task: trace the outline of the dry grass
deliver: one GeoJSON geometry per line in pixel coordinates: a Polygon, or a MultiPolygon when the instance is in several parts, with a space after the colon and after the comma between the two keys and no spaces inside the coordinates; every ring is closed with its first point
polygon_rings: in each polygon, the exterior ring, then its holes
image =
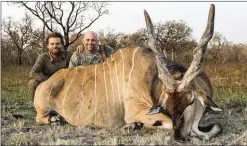
{"type": "Polygon", "coordinates": [[[247,84],[246,86],[247,80],[247,76],[246,71],[247,73],[247,68],[246,64],[239,64],[233,63],[230,63],[226,64],[215,64],[217,65],[211,64],[207,64],[205,68],[206,73],[209,75],[213,85],[216,88],[220,88],[229,89],[233,91],[234,92],[246,92],[247,90],[247,84]]]}
{"type": "Polygon", "coordinates": [[[204,67],[206,72],[209,76],[211,80],[213,86],[214,92],[215,101],[220,105],[224,107],[230,107],[247,106],[247,65],[245,64],[227,63],[229,64],[208,64],[204,67]]]}
{"type": "MultiPolygon", "coordinates": [[[[120,127],[107,128],[99,128],[90,126],[86,127],[74,127],[70,125],[54,126],[49,125],[43,126],[36,126],[34,118],[35,116],[35,110],[31,105],[28,98],[26,85],[27,85],[30,67],[22,67],[15,66],[11,67],[2,67],[1,94],[1,140],[3,145],[115,145],[119,144],[130,145],[162,145],[166,144],[173,145],[184,145],[173,140],[173,132],[160,129],[156,130],[147,129],[145,128],[139,131],[135,131],[128,133],[124,133],[120,127]]],[[[214,98],[217,104],[225,110],[220,113],[206,113],[201,124],[208,124],[212,122],[217,122],[222,124],[224,130],[222,134],[215,138],[209,141],[204,141],[194,137],[189,141],[185,143],[189,145],[193,144],[208,145],[208,144],[213,145],[215,144],[220,145],[247,145],[247,111],[246,107],[247,99],[247,66],[242,64],[217,64],[219,65],[206,64],[206,71],[212,80],[214,91],[214,98]]]]}

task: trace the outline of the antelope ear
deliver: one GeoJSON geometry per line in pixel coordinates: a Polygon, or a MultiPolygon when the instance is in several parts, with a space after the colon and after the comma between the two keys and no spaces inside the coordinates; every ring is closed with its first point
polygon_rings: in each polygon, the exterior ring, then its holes
{"type": "Polygon", "coordinates": [[[206,100],[203,102],[207,105],[211,107],[210,108],[214,111],[222,111],[222,109],[217,106],[212,99],[207,96],[206,100]]]}

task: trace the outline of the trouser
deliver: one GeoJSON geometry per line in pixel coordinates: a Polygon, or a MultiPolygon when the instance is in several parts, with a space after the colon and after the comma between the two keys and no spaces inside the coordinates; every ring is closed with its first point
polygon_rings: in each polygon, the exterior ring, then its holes
{"type": "Polygon", "coordinates": [[[28,91],[32,104],[34,101],[34,97],[36,88],[37,88],[40,83],[40,82],[34,79],[30,79],[32,80],[29,80],[28,85],[28,91]]]}

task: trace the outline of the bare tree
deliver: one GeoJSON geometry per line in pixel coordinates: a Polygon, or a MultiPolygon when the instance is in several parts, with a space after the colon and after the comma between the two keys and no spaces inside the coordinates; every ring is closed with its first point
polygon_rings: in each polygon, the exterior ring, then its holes
{"type": "Polygon", "coordinates": [[[34,29],[33,34],[33,40],[35,40],[36,42],[33,41],[32,44],[32,46],[30,47],[35,48],[41,48],[42,50],[43,51],[39,50],[38,51],[39,54],[46,52],[48,49],[46,46],[45,41],[45,39],[44,39],[47,33],[48,33],[44,27],[42,25],[42,29],[36,28],[38,29],[34,29]]]}
{"type": "Polygon", "coordinates": [[[30,11],[33,15],[40,19],[43,23],[43,27],[44,25],[49,31],[62,30],[64,36],[65,42],[64,48],[65,50],[79,38],[84,30],[88,28],[97,20],[103,15],[108,13],[107,7],[107,3],[105,2],[93,2],[85,1],[77,2],[73,1],[65,2],[54,2],[50,1],[44,2],[25,2],[21,1],[15,3],[20,4],[30,11]],[[72,39],[70,39],[71,33],[74,33],[72,32],[77,32],[75,37],[72,39]]]}
{"type": "Polygon", "coordinates": [[[121,48],[120,43],[120,41],[119,41],[121,37],[124,34],[122,33],[118,33],[113,30],[115,29],[108,28],[104,30],[100,30],[98,31],[100,38],[100,40],[101,44],[108,45],[115,49],[116,50],[120,48],[121,48]]]}
{"type": "MultiPolygon", "coordinates": [[[[174,60],[175,52],[178,51],[182,52],[186,51],[191,50],[197,45],[193,39],[192,38],[192,28],[189,27],[185,22],[181,21],[177,22],[178,21],[169,21],[165,23],[157,23],[154,27],[155,30],[157,34],[157,39],[166,57],[168,53],[171,52],[172,54],[172,60],[174,60]]],[[[121,41],[121,45],[125,46],[130,46],[137,45],[143,47],[147,47],[148,45],[147,40],[148,42],[148,38],[146,29],[142,28],[141,28],[134,33],[129,35],[123,35],[120,41],[121,41]]],[[[187,54],[191,55],[191,52],[187,54]]],[[[185,54],[187,53],[179,53],[181,54],[185,54]]]]}
{"type": "Polygon", "coordinates": [[[142,28],[138,30],[134,33],[129,36],[130,38],[130,42],[131,40],[132,44],[138,44],[138,46],[143,47],[143,48],[148,47],[148,38],[146,29],[142,28]]]}
{"type": "Polygon", "coordinates": [[[172,21],[168,21],[165,23],[157,23],[156,26],[156,31],[158,35],[157,36],[158,40],[162,47],[164,52],[171,51],[172,55],[172,60],[174,60],[175,52],[176,50],[183,51],[185,48],[186,44],[188,44],[188,42],[192,42],[193,41],[191,37],[192,32],[192,28],[190,28],[184,21],[180,21],[178,22],[174,20],[172,21]],[[164,50],[165,49],[167,50],[164,50]]]}
{"type": "MultiPolygon", "coordinates": [[[[69,46],[67,50],[68,50],[72,52],[76,51],[76,49],[77,47],[82,45],[83,44],[83,40],[82,42],[84,35],[84,33],[82,33],[80,37],[75,41],[74,42],[74,43],[69,46]]],[[[72,35],[71,33],[70,40],[74,40],[77,36],[77,33],[73,33],[72,35]]]]}
{"type": "Polygon", "coordinates": [[[30,47],[32,39],[32,34],[33,30],[32,26],[33,20],[26,12],[24,18],[21,19],[21,22],[17,22],[13,21],[10,17],[3,21],[3,30],[12,40],[14,44],[17,49],[17,55],[16,62],[19,64],[17,65],[22,65],[22,55],[23,51],[30,47]]]}
{"type": "Polygon", "coordinates": [[[226,45],[228,45],[228,41],[227,40],[221,33],[217,32],[215,32],[213,37],[211,41],[209,43],[210,48],[209,53],[212,57],[213,57],[214,61],[219,61],[223,59],[225,57],[221,56],[223,54],[223,50],[226,45]]]}
{"type": "Polygon", "coordinates": [[[14,49],[15,51],[15,45],[11,42],[13,42],[11,38],[6,35],[2,35],[1,40],[1,65],[6,65],[15,63],[12,58],[11,54],[14,49]]]}

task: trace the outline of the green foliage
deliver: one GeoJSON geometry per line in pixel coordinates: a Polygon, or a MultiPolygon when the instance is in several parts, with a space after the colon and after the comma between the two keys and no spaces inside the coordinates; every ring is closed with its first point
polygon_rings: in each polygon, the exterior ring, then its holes
{"type": "MultiPolygon", "coordinates": [[[[24,116],[24,117],[29,119],[28,121],[24,122],[24,125],[30,125],[30,123],[33,123],[35,113],[33,108],[28,97],[27,89],[28,77],[30,69],[30,67],[10,66],[8,67],[4,67],[2,68],[1,87],[1,112],[2,118],[9,118],[13,120],[15,120],[8,123],[6,124],[9,126],[18,124],[14,118],[13,115],[19,115],[24,116]]],[[[2,125],[3,127],[3,122],[2,125]]]]}
{"type": "Polygon", "coordinates": [[[214,100],[218,105],[219,106],[226,109],[227,108],[235,108],[240,106],[241,107],[245,107],[247,102],[247,90],[246,88],[245,92],[234,92],[234,91],[230,89],[218,88],[214,88],[214,100]]]}

